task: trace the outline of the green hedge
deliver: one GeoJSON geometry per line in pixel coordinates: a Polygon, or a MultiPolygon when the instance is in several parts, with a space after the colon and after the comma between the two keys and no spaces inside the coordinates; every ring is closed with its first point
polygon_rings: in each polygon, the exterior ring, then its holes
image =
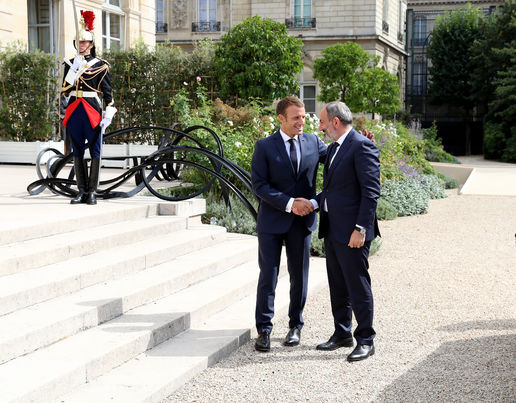
{"type": "Polygon", "coordinates": [[[13,45],[0,51],[0,138],[17,141],[33,141],[38,140],[43,141],[51,139],[55,134],[58,120],[57,103],[57,62],[54,56],[40,51],[30,52],[25,51],[21,45],[13,45]]]}
{"type": "MultiPolygon", "coordinates": [[[[209,92],[208,96],[214,97],[216,92],[212,60],[215,45],[210,41],[198,41],[191,53],[184,52],[181,48],[167,44],[158,46],[153,50],[141,43],[131,49],[107,52],[102,56],[109,62],[114,99],[118,112],[110,130],[126,127],[151,125],[169,127],[179,120],[171,101],[181,90],[190,99],[195,99],[195,85],[200,79],[209,92]]],[[[154,143],[158,140],[145,133],[137,133],[138,137],[124,138],[125,141],[148,143],[154,143]]]]}

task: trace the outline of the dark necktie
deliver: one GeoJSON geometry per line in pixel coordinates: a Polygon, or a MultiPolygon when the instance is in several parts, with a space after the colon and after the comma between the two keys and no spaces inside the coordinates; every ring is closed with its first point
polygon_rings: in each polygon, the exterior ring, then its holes
{"type": "Polygon", "coordinates": [[[297,176],[298,165],[298,161],[296,149],[294,142],[295,140],[293,139],[289,139],[290,147],[290,157],[293,167],[294,171],[296,174],[297,176]]]}
{"type": "Polygon", "coordinates": [[[328,156],[326,166],[327,170],[328,169],[335,154],[339,145],[338,142],[333,142],[330,146],[328,150],[328,156]]]}

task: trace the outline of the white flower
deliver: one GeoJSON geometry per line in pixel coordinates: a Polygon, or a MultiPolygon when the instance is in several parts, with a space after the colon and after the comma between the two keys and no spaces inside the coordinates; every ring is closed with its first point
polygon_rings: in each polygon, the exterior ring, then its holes
{"type": "Polygon", "coordinates": [[[235,141],[235,145],[238,149],[238,147],[242,146],[242,143],[238,141],[236,143],[235,141]]]}
{"type": "Polygon", "coordinates": [[[185,81],[182,83],[186,86],[188,86],[188,83],[185,81]]]}
{"type": "Polygon", "coordinates": [[[260,123],[259,119],[255,117],[254,119],[253,117],[253,121],[255,124],[259,124],[260,123]]]}
{"type": "Polygon", "coordinates": [[[271,123],[270,125],[270,129],[273,130],[275,126],[273,126],[275,125],[271,123]]]}
{"type": "Polygon", "coordinates": [[[268,136],[269,134],[269,132],[265,131],[264,130],[264,134],[263,132],[264,136],[268,136]]]}
{"type": "Polygon", "coordinates": [[[274,122],[274,118],[271,116],[269,116],[269,118],[270,122],[274,122]]]}
{"type": "Polygon", "coordinates": [[[228,120],[227,123],[231,126],[233,126],[233,122],[230,120],[228,120]]]}

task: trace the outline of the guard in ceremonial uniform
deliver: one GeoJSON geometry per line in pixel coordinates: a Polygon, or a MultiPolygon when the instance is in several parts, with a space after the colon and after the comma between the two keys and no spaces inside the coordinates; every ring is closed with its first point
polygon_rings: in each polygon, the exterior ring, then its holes
{"type": "Polygon", "coordinates": [[[61,91],[67,100],[67,106],[63,123],[67,128],[71,138],[76,179],[79,192],[77,196],[71,200],[71,204],[86,203],[91,205],[96,204],[96,191],[99,178],[102,138],[116,111],[112,97],[112,93],[108,62],[96,57],[93,33],[93,23],[95,16],[93,12],[81,10],[81,28],[74,43],[79,55],[72,59],[65,59],[64,81],[61,91]],[[84,160],[86,141],[91,155],[91,161],[89,179],[87,175],[87,166],[84,160]],[[101,95],[106,107],[102,114],[102,103],[100,97],[101,95]]]}

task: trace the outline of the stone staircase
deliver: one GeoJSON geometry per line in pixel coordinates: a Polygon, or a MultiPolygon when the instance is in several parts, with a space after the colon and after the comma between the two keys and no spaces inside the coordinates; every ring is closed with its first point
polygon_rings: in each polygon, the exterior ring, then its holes
{"type": "MultiPolygon", "coordinates": [[[[249,236],[227,233],[223,227],[201,225],[197,216],[205,210],[201,200],[173,204],[120,204],[106,211],[88,206],[70,207],[88,213],[75,217],[63,214],[63,218],[48,218],[44,224],[21,223],[19,227],[4,228],[0,233],[0,402],[158,402],[208,366],[216,362],[249,340],[254,333],[254,308],[256,283],[258,276],[256,238],[249,236]]],[[[282,276],[278,285],[276,302],[278,314],[285,313],[288,303],[288,276],[282,276]]],[[[323,261],[312,262],[310,285],[311,291],[326,284],[323,261]]]]}

